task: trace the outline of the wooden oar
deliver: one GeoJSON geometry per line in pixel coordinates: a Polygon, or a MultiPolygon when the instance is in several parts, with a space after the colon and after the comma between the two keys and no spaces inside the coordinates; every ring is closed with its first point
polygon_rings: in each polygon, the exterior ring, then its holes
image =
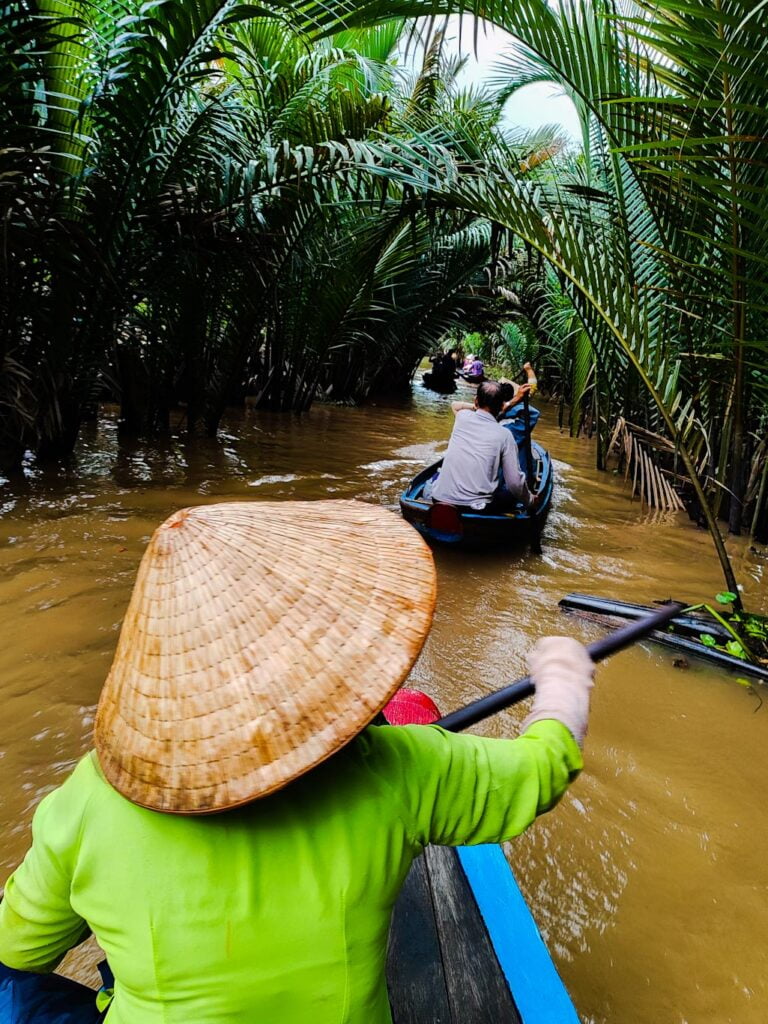
{"type": "Polygon", "coordinates": [[[525,434],[524,441],[524,449],[526,460],[526,482],[530,493],[533,494],[535,479],[534,480],[531,438],[530,411],[529,404],[529,393],[526,391],[523,398],[525,434]]]}
{"type": "MultiPolygon", "coordinates": [[[[450,714],[434,723],[449,731],[460,731],[535,694],[535,687],[530,677],[525,677],[450,714]]],[[[645,638],[651,633],[664,627],[683,609],[684,605],[675,602],[663,606],[659,611],[635,621],[588,645],[586,649],[593,661],[597,662],[645,638]]]]}

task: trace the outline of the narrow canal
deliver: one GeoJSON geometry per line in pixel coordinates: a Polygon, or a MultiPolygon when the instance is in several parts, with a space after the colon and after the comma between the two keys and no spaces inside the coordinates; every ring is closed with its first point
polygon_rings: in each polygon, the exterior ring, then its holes
{"type": "MultiPolygon", "coordinates": [[[[591,1024],[764,1024],[768,1017],[768,819],[768,706],[735,680],[698,666],[674,668],[671,654],[649,645],[618,656],[598,671],[584,773],[558,808],[510,847],[509,858],[583,1019],[591,1024]]],[[[115,421],[107,419],[85,436],[69,471],[37,472],[25,485],[0,485],[0,602],[3,626],[0,647],[0,879],[4,879],[26,850],[32,810],[89,746],[93,714],[143,547],[155,526],[175,508],[224,499],[355,497],[395,508],[404,482],[441,450],[453,422],[447,400],[416,387],[413,402],[360,409],[317,407],[304,417],[250,412],[228,420],[221,441],[117,449],[115,421]]],[[[434,628],[411,679],[447,710],[525,672],[525,652],[540,635],[568,632],[586,641],[601,634],[599,627],[560,614],[557,601],[570,590],[645,602],[670,596],[709,601],[722,585],[709,539],[681,517],[644,512],[628,501],[620,478],[595,472],[592,445],[558,433],[553,412],[546,409],[536,433],[556,458],[557,490],[540,557],[521,551],[472,557],[453,551],[436,552],[439,593],[434,628]]],[[[766,561],[740,547],[734,553],[748,606],[766,611],[766,561]]],[[[483,725],[487,734],[514,735],[521,711],[483,725]]]]}

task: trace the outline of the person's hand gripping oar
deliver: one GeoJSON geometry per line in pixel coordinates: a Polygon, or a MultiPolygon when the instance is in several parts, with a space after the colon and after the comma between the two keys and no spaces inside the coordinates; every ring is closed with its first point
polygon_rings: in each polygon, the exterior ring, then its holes
{"type": "Polygon", "coordinates": [[[648,616],[635,621],[584,647],[572,638],[548,637],[539,641],[531,655],[531,669],[539,684],[537,689],[530,675],[447,715],[434,723],[449,731],[458,732],[531,696],[536,696],[527,724],[548,717],[555,717],[567,722],[578,742],[582,740],[585,728],[592,668],[587,662],[596,663],[665,627],[685,607],[679,603],[670,603],[648,616]],[[570,685],[586,678],[590,680],[588,685],[570,685]],[[553,716],[554,704],[558,713],[553,716]]]}

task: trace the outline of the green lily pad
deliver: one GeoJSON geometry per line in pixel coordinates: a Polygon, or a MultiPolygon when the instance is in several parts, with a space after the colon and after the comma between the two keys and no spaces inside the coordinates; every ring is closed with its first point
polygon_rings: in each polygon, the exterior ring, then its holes
{"type": "Polygon", "coordinates": [[[733,656],[742,659],[746,659],[746,652],[742,644],[735,640],[731,640],[726,645],[727,652],[733,656]]]}

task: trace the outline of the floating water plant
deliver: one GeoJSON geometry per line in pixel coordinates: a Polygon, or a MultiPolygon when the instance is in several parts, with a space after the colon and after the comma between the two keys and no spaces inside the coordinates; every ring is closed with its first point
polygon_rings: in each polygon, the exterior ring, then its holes
{"type": "MultiPolygon", "coordinates": [[[[731,639],[722,644],[712,633],[703,632],[699,634],[699,640],[706,647],[718,650],[751,663],[768,663],[768,621],[765,617],[740,611],[731,613],[720,611],[705,602],[688,607],[685,612],[705,611],[730,634],[731,639]]],[[[715,595],[716,602],[721,605],[731,604],[737,599],[737,595],[729,591],[722,591],[715,595]]]]}

